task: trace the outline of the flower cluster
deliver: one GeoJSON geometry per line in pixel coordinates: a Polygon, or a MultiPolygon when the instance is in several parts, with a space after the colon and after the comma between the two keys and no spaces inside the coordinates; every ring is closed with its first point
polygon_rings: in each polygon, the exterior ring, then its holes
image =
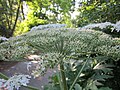
{"type": "Polygon", "coordinates": [[[8,40],[6,37],[0,37],[0,43],[8,40]]]}
{"type": "Polygon", "coordinates": [[[58,64],[55,62],[55,60],[54,61],[55,57],[53,58],[50,57],[50,55],[53,57],[53,55],[50,54],[48,54],[49,56],[47,56],[47,54],[42,57],[41,59],[39,59],[39,61],[31,61],[31,62],[27,62],[27,69],[28,71],[31,71],[31,75],[34,76],[35,79],[36,77],[43,76],[46,72],[48,68],[53,68],[53,67],[57,67],[58,64]],[[34,66],[33,63],[34,63],[34,66]],[[46,58],[46,59],[45,59],[46,58]],[[51,59],[50,58],[51,58],[51,59]],[[56,65],[55,65],[56,64],[56,65]]]}
{"type": "Polygon", "coordinates": [[[49,62],[41,60],[39,61],[37,61],[37,63],[35,67],[35,69],[34,71],[33,69],[31,74],[35,77],[33,78],[38,77],[44,75],[47,70],[46,66],[47,68],[47,63],[49,62]]]}
{"type": "Polygon", "coordinates": [[[38,30],[48,30],[52,28],[62,28],[66,26],[65,24],[49,24],[45,25],[42,25],[36,26],[30,29],[32,30],[29,31],[38,30]]]}
{"type": "Polygon", "coordinates": [[[96,24],[90,24],[79,29],[83,29],[86,30],[86,29],[94,29],[95,28],[105,29],[105,28],[110,27],[111,28],[111,32],[114,31],[114,30],[118,32],[120,32],[120,21],[116,22],[116,24],[114,24],[110,22],[104,22],[104,23],[96,23],[96,24]],[[111,26],[111,27],[110,27],[111,26]]]}
{"type": "MultiPolygon", "coordinates": [[[[100,31],[88,30],[79,30],[63,28],[56,28],[58,29],[42,30],[34,30],[23,35],[16,37],[11,38],[7,41],[0,44],[0,59],[3,60],[11,61],[12,60],[23,60],[23,57],[24,58],[32,54],[35,54],[41,57],[44,57],[47,61],[49,59],[50,62],[54,62],[51,64],[53,64],[58,61],[57,58],[58,57],[63,55],[64,56],[71,55],[71,53],[86,52],[97,52],[97,53],[109,56],[120,58],[120,52],[119,48],[114,48],[116,47],[116,43],[114,39],[108,35],[100,31]],[[22,58],[22,59],[18,59],[21,58],[22,58]]],[[[119,46],[118,44],[117,46],[119,46]]]]}
{"type": "Polygon", "coordinates": [[[0,80],[0,88],[6,88],[6,90],[15,90],[13,89],[20,90],[18,89],[22,86],[27,86],[27,84],[28,84],[31,77],[32,76],[26,75],[15,75],[11,77],[7,80],[1,79],[0,80]]]}

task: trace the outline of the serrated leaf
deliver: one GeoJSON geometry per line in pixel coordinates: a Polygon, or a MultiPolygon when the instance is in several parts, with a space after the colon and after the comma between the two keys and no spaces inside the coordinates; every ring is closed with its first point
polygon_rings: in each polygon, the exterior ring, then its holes
{"type": "Polygon", "coordinates": [[[113,90],[111,88],[107,87],[102,87],[98,90],[113,90]]]}
{"type": "Polygon", "coordinates": [[[111,72],[111,70],[114,70],[109,67],[113,67],[113,65],[104,64],[106,65],[102,64],[100,66],[100,63],[99,63],[92,69],[97,70],[101,70],[105,73],[111,72]]]}
{"type": "Polygon", "coordinates": [[[92,83],[89,88],[92,90],[98,90],[97,85],[96,87],[95,83],[92,83]]]}
{"type": "Polygon", "coordinates": [[[112,78],[112,76],[108,75],[97,75],[93,77],[93,78],[97,80],[106,81],[104,79],[112,78]]]}

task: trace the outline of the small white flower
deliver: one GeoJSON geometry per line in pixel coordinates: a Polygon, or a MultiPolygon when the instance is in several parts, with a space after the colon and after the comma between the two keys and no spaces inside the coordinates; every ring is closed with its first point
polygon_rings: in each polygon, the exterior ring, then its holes
{"type": "Polygon", "coordinates": [[[31,64],[32,66],[32,62],[27,62],[27,68],[28,72],[31,66],[32,68],[31,64]]]}

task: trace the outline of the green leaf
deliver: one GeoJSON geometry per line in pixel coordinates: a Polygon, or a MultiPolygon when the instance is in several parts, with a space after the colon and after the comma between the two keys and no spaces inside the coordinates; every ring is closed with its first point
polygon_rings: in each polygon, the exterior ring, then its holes
{"type": "Polygon", "coordinates": [[[79,84],[75,84],[75,90],[82,90],[82,88],[79,84]]]}
{"type": "Polygon", "coordinates": [[[104,81],[104,79],[112,78],[112,76],[108,75],[101,75],[99,74],[93,77],[95,78],[93,79],[100,80],[104,81]]]}
{"type": "Polygon", "coordinates": [[[113,90],[111,88],[107,87],[102,87],[98,90],[113,90]]]}
{"type": "Polygon", "coordinates": [[[97,85],[96,87],[95,83],[92,83],[89,88],[92,90],[98,90],[97,85]]]}

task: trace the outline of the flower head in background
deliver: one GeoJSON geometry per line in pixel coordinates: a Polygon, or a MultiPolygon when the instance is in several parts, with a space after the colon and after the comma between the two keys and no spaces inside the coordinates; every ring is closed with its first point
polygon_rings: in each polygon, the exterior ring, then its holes
{"type": "Polygon", "coordinates": [[[111,23],[111,22],[97,23],[87,25],[79,29],[85,30],[88,29],[100,28],[98,29],[105,29],[110,26],[111,32],[115,31],[114,30],[118,32],[120,32],[120,21],[119,21],[117,22],[116,23],[116,24],[111,23]]]}

